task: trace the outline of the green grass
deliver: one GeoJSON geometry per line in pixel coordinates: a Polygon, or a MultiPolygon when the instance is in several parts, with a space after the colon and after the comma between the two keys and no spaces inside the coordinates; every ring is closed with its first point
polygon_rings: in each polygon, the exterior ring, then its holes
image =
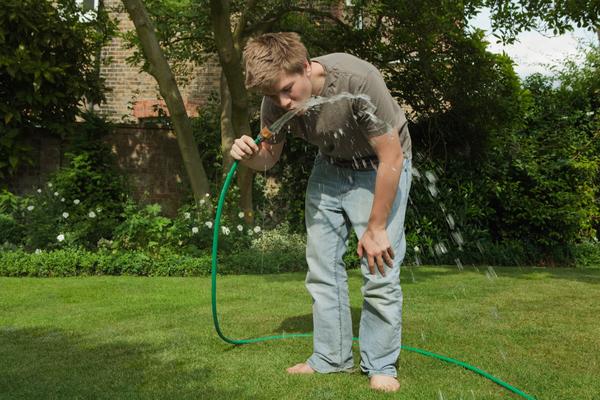
{"type": "MultiPolygon", "coordinates": [[[[502,399],[519,397],[468,370],[403,350],[399,363],[400,393],[377,394],[369,391],[366,377],[360,373],[310,376],[287,376],[283,369],[306,358],[312,352],[311,338],[287,339],[235,347],[222,342],[213,330],[210,306],[210,278],[77,277],[44,279],[28,278],[0,278],[0,399],[80,398],[217,399],[502,399]]],[[[403,343],[464,361],[482,369],[540,399],[600,399],[600,270],[496,268],[497,279],[484,268],[460,271],[455,268],[405,267],[402,272],[404,299],[403,343]]],[[[304,287],[304,273],[259,276],[227,276],[218,278],[221,328],[231,338],[245,338],[289,332],[311,331],[311,300],[304,287]]],[[[352,310],[356,331],[360,310],[360,274],[350,271],[352,310]]],[[[358,365],[358,346],[355,346],[355,360],[358,365]]]]}

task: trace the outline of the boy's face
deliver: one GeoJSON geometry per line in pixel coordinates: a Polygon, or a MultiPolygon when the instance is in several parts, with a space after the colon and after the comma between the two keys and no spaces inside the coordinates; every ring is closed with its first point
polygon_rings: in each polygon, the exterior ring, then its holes
{"type": "Polygon", "coordinates": [[[287,111],[294,109],[307,100],[308,100],[312,93],[312,83],[310,78],[311,74],[311,67],[309,63],[305,61],[303,72],[301,73],[290,74],[285,72],[282,72],[280,77],[273,89],[273,91],[265,94],[273,100],[277,106],[287,111]]]}

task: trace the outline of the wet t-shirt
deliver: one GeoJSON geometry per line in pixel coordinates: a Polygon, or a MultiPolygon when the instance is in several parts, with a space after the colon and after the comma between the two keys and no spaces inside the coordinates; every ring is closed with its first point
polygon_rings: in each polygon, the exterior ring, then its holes
{"type": "MultiPolygon", "coordinates": [[[[380,72],[373,65],[354,56],[343,53],[334,53],[311,59],[322,65],[326,73],[324,86],[319,97],[327,98],[328,102],[320,104],[289,120],[268,143],[280,143],[289,132],[319,147],[320,152],[328,156],[343,160],[350,160],[376,155],[367,139],[391,132],[393,128],[398,129],[405,158],[412,159],[411,141],[407,126],[405,114],[387,88],[380,72]]],[[[274,101],[266,96],[262,99],[261,112],[261,126],[270,126],[285,114],[285,110],[278,107],[274,101]]]]}

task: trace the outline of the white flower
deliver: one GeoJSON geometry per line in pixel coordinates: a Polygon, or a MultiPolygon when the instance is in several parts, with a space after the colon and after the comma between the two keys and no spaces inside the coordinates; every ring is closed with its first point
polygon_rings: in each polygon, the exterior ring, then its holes
{"type": "Polygon", "coordinates": [[[64,219],[65,217],[65,219],[69,217],[69,213],[67,212],[63,212],[62,215],[64,219]]]}
{"type": "Polygon", "coordinates": [[[198,233],[199,229],[198,231],[198,227],[194,227],[196,226],[192,227],[192,233],[194,234],[198,233]]]}
{"type": "Polygon", "coordinates": [[[594,114],[594,111],[589,111],[591,112],[586,112],[586,116],[590,116],[594,114]]]}
{"type": "Polygon", "coordinates": [[[90,211],[88,214],[89,218],[95,218],[96,216],[97,215],[93,212],[95,211],[90,211]]]}
{"type": "Polygon", "coordinates": [[[60,242],[62,242],[65,238],[64,234],[60,234],[57,236],[57,240],[60,242]]]}
{"type": "Polygon", "coordinates": [[[250,230],[249,228],[247,232],[249,236],[252,236],[253,232],[251,229],[250,230]]]}
{"type": "Polygon", "coordinates": [[[78,199],[76,199],[72,202],[76,205],[78,205],[80,202],[80,200],[78,199]]]}
{"type": "Polygon", "coordinates": [[[35,254],[40,254],[42,252],[39,248],[35,250],[35,254]]]}
{"type": "Polygon", "coordinates": [[[238,217],[241,218],[243,218],[245,214],[244,213],[243,211],[242,211],[238,213],[238,217]]]}
{"type": "Polygon", "coordinates": [[[230,229],[224,226],[223,225],[222,230],[223,234],[228,235],[230,234],[230,229]]]}
{"type": "Polygon", "coordinates": [[[33,205],[29,205],[27,208],[28,211],[30,211],[34,210],[35,207],[33,205]]]}
{"type": "Polygon", "coordinates": [[[260,226],[256,226],[255,228],[254,226],[254,232],[257,233],[261,232],[261,230],[260,226]]]}
{"type": "Polygon", "coordinates": [[[101,211],[101,208],[97,208],[96,211],[98,213],[102,212],[101,211]]]}
{"type": "Polygon", "coordinates": [[[210,195],[211,194],[207,193],[206,192],[205,197],[209,198],[207,197],[210,197],[210,195]]]}
{"type": "Polygon", "coordinates": [[[269,216],[272,217],[273,217],[274,213],[272,210],[270,211],[269,212],[269,216]]]}
{"type": "Polygon", "coordinates": [[[200,205],[204,205],[205,204],[205,200],[203,199],[202,198],[199,202],[200,205]]]}
{"type": "Polygon", "coordinates": [[[212,228],[213,224],[211,221],[207,221],[206,223],[205,221],[205,226],[206,226],[210,229],[212,228]]]}
{"type": "Polygon", "coordinates": [[[54,196],[58,197],[59,195],[59,193],[58,192],[54,192],[54,196]]]}
{"type": "Polygon", "coordinates": [[[37,189],[38,194],[39,193],[42,193],[42,190],[41,189],[37,189]]]}
{"type": "Polygon", "coordinates": [[[241,225],[237,225],[238,232],[239,230],[240,232],[243,231],[243,226],[241,225]]]}
{"type": "Polygon", "coordinates": [[[185,212],[184,214],[184,218],[186,219],[190,219],[191,215],[189,212],[185,212]]]}
{"type": "Polygon", "coordinates": [[[50,188],[54,187],[53,186],[51,182],[48,182],[47,186],[50,188]]]}
{"type": "Polygon", "coordinates": [[[62,199],[61,197],[61,202],[64,202],[65,200],[64,196],[62,199]]]}
{"type": "Polygon", "coordinates": [[[418,246],[415,246],[414,249],[415,252],[419,252],[420,250],[418,246]]]}

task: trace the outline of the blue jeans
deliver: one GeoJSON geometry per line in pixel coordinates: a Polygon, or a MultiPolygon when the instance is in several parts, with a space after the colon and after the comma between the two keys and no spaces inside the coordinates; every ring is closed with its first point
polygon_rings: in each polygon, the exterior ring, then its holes
{"type": "MultiPolygon", "coordinates": [[[[353,367],[352,343],[353,335],[346,268],[342,258],[346,250],[351,226],[360,240],[366,229],[374,196],[376,170],[358,171],[333,165],[318,155],[306,191],[306,212],[307,240],[306,257],[309,268],[305,282],[313,300],[313,353],[306,362],[316,371],[322,373],[345,371],[353,367]]],[[[395,255],[393,268],[385,267],[385,276],[370,273],[366,259],[360,260],[363,279],[362,293],[364,298],[361,316],[359,336],[360,340],[361,370],[370,376],[375,375],[397,376],[396,364],[400,351],[401,340],[402,294],[399,275],[406,248],[404,221],[411,181],[411,160],[405,159],[394,203],[388,219],[387,233],[395,255]]]]}

